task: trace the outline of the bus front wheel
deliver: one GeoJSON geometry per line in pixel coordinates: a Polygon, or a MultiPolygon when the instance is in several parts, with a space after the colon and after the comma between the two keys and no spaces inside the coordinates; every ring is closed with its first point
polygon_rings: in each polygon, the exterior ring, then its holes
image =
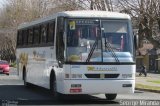
{"type": "Polygon", "coordinates": [[[51,73],[50,78],[50,91],[52,95],[53,95],[55,99],[61,99],[61,94],[57,92],[57,86],[55,74],[51,73]]]}
{"type": "Polygon", "coordinates": [[[106,99],[109,100],[114,100],[116,98],[117,94],[105,94],[106,99]]]}
{"type": "Polygon", "coordinates": [[[29,87],[29,85],[26,80],[27,79],[26,76],[26,71],[24,67],[23,72],[23,77],[24,85],[25,87],[29,87]]]}

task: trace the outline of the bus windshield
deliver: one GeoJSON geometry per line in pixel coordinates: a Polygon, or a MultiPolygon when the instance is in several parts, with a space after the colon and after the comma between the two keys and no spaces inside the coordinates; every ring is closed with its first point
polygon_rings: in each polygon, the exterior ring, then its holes
{"type": "Polygon", "coordinates": [[[67,23],[67,47],[66,58],[67,62],[133,62],[133,56],[132,39],[128,26],[128,21],[123,20],[113,20],[85,19],[69,19],[67,23]]]}

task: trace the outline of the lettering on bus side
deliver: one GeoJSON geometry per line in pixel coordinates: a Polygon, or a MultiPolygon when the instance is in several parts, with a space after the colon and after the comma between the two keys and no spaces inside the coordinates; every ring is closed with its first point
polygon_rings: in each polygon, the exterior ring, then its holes
{"type": "Polygon", "coordinates": [[[33,59],[37,61],[45,61],[46,52],[45,51],[41,52],[36,52],[34,49],[33,54],[33,59]]]}
{"type": "Polygon", "coordinates": [[[97,67],[89,66],[87,67],[88,71],[117,71],[118,70],[117,67],[97,67]]]}

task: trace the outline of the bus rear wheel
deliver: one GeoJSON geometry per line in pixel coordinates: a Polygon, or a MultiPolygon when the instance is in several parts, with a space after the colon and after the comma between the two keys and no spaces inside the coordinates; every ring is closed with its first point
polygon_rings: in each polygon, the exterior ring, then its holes
{"type": "Polygon", "coordinates": [[[114,100],[116,98],[117,94],[105,94],[106,99],[109,100],[114,100]]]}

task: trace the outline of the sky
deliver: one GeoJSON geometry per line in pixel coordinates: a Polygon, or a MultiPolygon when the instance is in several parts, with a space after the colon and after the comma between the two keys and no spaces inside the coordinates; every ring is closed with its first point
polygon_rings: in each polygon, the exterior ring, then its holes
{"type": "Polygon", "coordinates": [[[8,1],[4,0],[0,0],[0,8],[4,8],[3,7],[6,3],[8,1]]]}

